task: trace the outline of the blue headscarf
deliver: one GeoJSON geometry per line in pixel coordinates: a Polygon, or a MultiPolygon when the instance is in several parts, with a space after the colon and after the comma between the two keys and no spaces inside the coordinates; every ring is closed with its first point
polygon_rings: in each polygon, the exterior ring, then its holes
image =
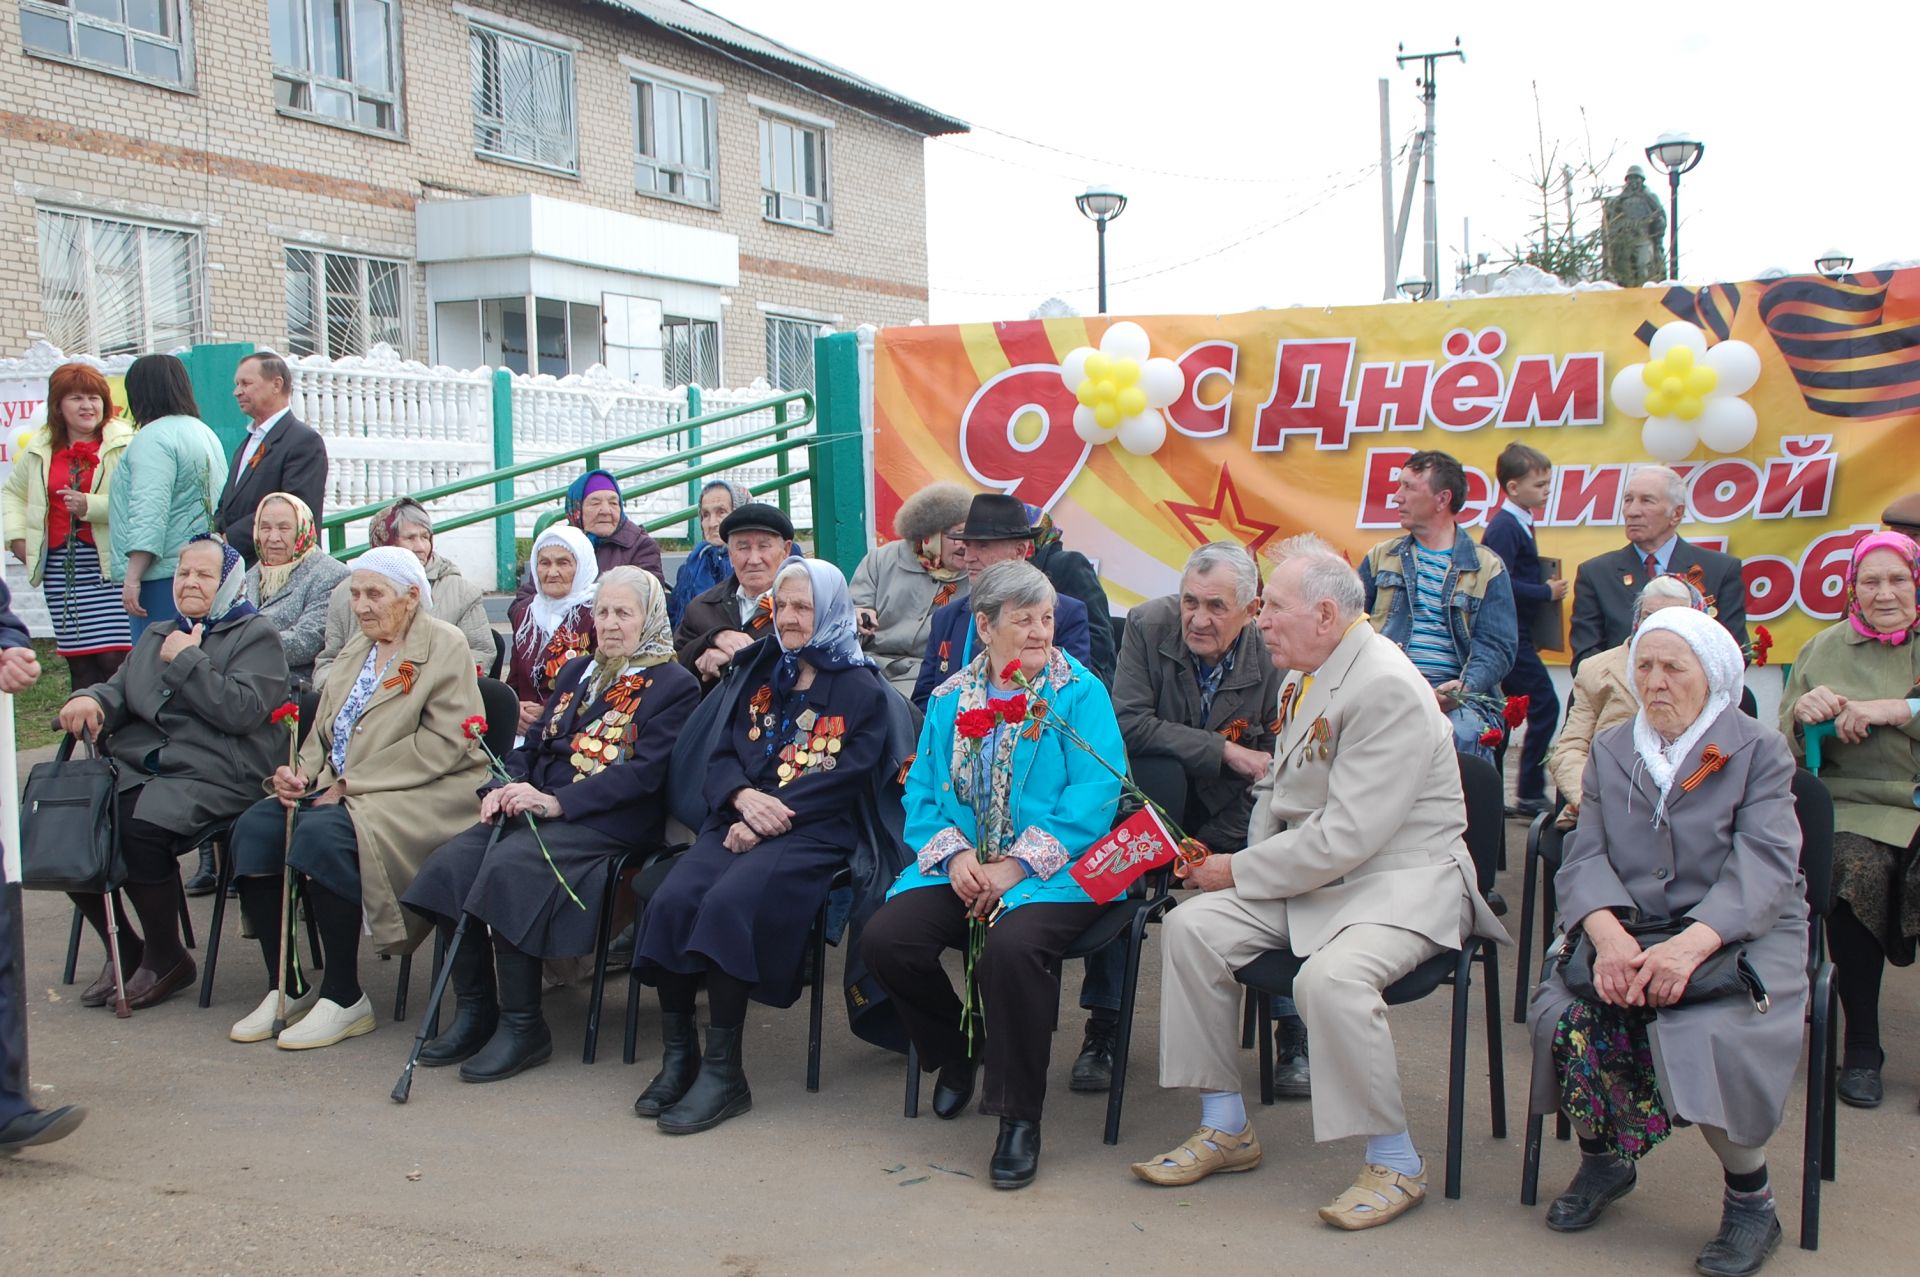
{"type": "Polygon", "coordinates": [[[220,581],[204,624],[211,626],[239,619],[258,611],[245,595],[245,570],[243,558],[235,548],[211,532],[194,535],[186,544],[209,542],[219,547],[222,553],[222,563],[220,581]]]}
{"type": "MultiPolygon", "coordinates": [[[[777,597],[780,581],[795,572],[804,572],[809,579],[813,597],[815,622],[811,637],[799,649],[787,650],[783,646],[771,682],[776,696],[784,700],[793,690],[801,658],[818,670],[839,670],[859,665],[874,666],[874,662],[861,647],[857,619],[846,580],[837,567],[825,561],[797,556],[788,557],[776,574],[773,588],[777,597]]],[[[780,642],[776,627],[776,644],[780,642]]]]}
{"type": "MultiPolygon", "coordinates": [[[[567,522],[584,533],[583,508],[586,497],[593,491],[612,490],[618,499],[620,492],[618,482],[610,472],[604,469],[596,469],[585,472],[569,486],[565,500],[565,517],[567,522]]],[[[590,544],[597,548],[602,538],[592,533],[586,533],[590,544]]],[[[619,528],[629,521],[622,507],[619,528]]]]}

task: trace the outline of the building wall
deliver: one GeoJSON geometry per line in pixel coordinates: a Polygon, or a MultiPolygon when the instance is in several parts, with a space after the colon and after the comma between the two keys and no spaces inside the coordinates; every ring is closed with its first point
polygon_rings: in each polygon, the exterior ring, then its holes
{"type": "MultiPolygon", "coordinates": [[[[402,141],[283,115],[275,111],[267,7],[263,0],[197,0],[191,5],[197,79],[189,91],[172,90],[30,55],[22,49],[18,0],[0,0],[0,133],[14,181],[0,190],[0,350],[18,350],[43,328],[34,209],[42,203],[134,215],[205,231],[210,337],[286,345],[283,246],[290,241],[412,259],[416,201],[526,191],[735,234],[740,240],[741,281],[723,323],[723,383],[744,384],[765,373],[764,306],[827,319],[835,326],[902,324],[927,313],[923,137],[584,0],[489,0],[470,7],[573,38],[579,176],[477,158],[473,151],[467,18],[451,0],[405,2],[399,40],[403,74],[402,141]],[[705,209],[634,192],[631,77],[620,54],[725,86],[717,98],[719,209],[705,209]],[[758,116],[750,94],[831,120],[832,233],[772,224],[761,217],[758,116]]],[[[413,357],[428,356],[421,268],[413,268],[413,357]]]]}

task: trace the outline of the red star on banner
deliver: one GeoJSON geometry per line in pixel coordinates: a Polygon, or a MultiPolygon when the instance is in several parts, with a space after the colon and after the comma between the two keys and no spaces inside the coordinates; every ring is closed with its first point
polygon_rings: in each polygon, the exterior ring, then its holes
{"type": "Polygon", "coordinates": [[[1241,544],[1257,558],[1263,546],[1281,530],[1278,525],[1251,518],[1245,512],[1228,469],[1222,465],[1211,505],[1168,502],[1167,507],[1201,545],[1214,541],[1229,541],[1241,544]]]}

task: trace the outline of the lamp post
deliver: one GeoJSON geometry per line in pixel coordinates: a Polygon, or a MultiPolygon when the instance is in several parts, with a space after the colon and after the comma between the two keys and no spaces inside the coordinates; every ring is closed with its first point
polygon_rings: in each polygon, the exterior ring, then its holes
{"type": "Polygon", "coordinates": [[[1126,196],[1107,187],[1094,185],[1076,198],[1076,205],[1081,213],[1095,222],[1097,230],[1098,254],[1098,302],[1097,313],[1107,313],[1107,293],[1104,237],[1107,223],[1121,214],[1128,203],[1126,196]]]}
{"type": "Polygon", "coordinates": [[[1678,240],[1679,215],[1678,200],[1681,175],[1695,168],[1704,154],[1704,143],[1692,139],[1685,132],[1669,132],[1661,135],[1645,152],[1647,158],[1655,167],[1668,174],[1670,182],[1669,231],[1669,277],[1675,279],[1680,277],[1678,240]]]}
{"type": "Polygon", "coordinates": [[[1821,275],[1836,279],[1848,272],[1854,262],[1852,256],[1834,247],[1814,260],[1816,269],[1821,275]]]}
{"type": "Polygon", "coordinates": [[[1425,300],[1432,292],[1432,282],[1424,278],[1408,277],[1400,281],[1397,287],[1401,295],[1409,301],[1417,302],[1425,300]]]}

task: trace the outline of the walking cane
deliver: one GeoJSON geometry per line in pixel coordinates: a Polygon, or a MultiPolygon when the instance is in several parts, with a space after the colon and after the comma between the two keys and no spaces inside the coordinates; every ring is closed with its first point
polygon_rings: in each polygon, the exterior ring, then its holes
{"type": "MultiPolygon", "coordinates": [[[[276,978],[276,1009],[270,1032],[275,1039],[287,1028],[287,981],[291,959],[289,955],[291,917],[290,898],[292,886],[291,853],[297,804],[286,808],[280,902],[279,943],[276,978]]],[[[299,712],[297,703],[290,701],[273,711],[269,721],[275,724],[285,723],[289,731],[289,769],[297,772],[299,712]]]]}
{"type": "MultiPolygon", "coordinates": [[[[395,1103],[404,1104],[408,1102],[412,1082],[419,1058],[428,1040],[429,1028],[441,1004],[454,962],[471,917],[463,908],[438,971],[408,1058],[390,1096],[395,1103]]],[[[504,827],[504,817],[495,817],[482,859],[492,850],[504,827]]]]}
{"type": "Polygon", "coordinates": [[[111,888],[103,894],[110,962],[114,977],[115,1003],[115,1016],[121,1019],[130,1018],[131,1010],[127,997],[124,977],[122,972],[118,937],[117,912],[114,901],[116,888],[111,888]]]}

